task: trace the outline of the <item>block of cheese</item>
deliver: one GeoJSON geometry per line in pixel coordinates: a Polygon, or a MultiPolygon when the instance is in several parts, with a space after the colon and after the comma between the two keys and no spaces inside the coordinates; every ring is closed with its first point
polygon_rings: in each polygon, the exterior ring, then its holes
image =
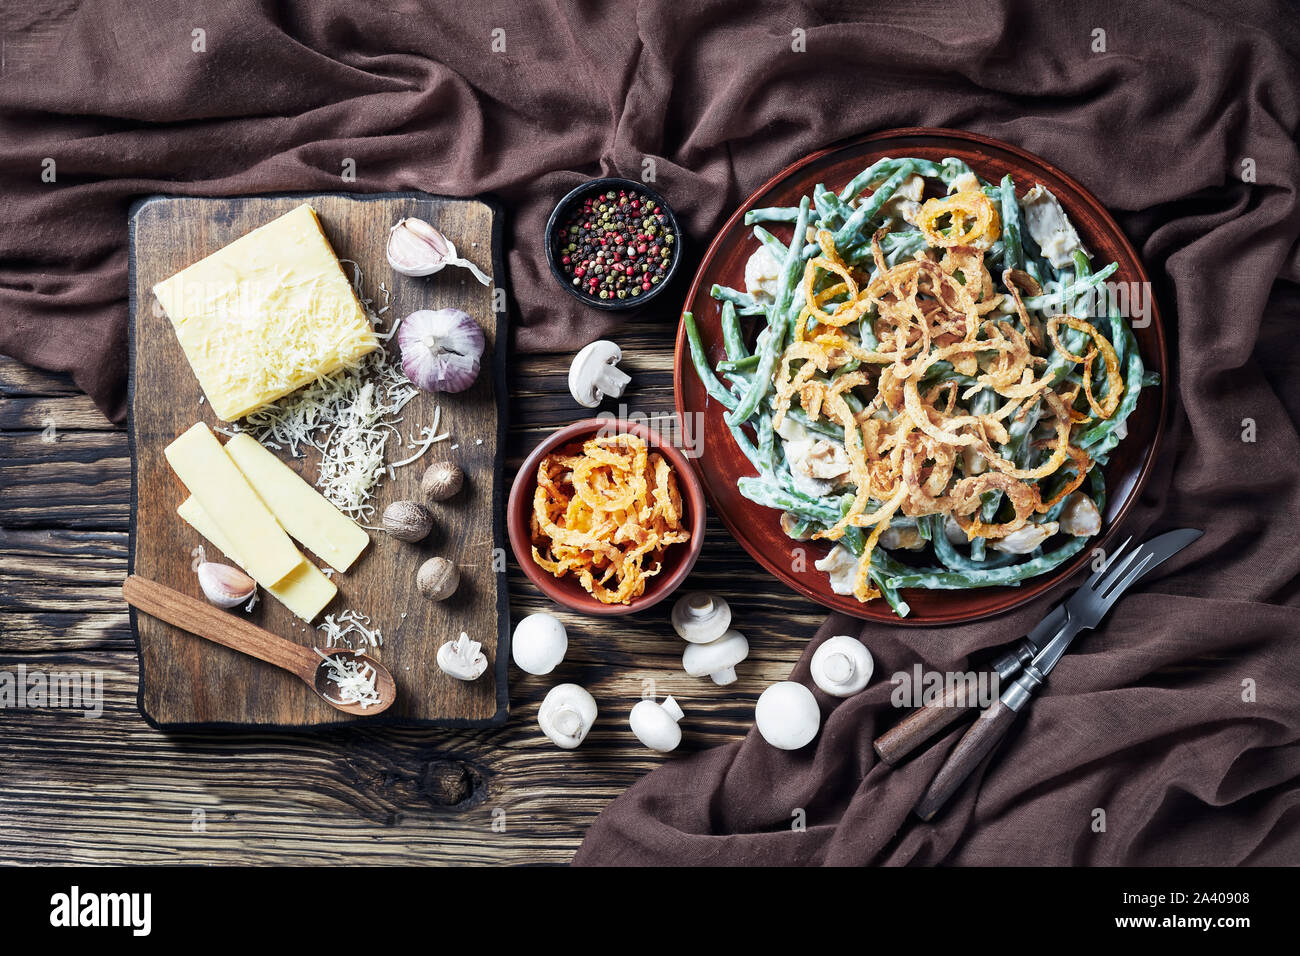
{"type": "MultiPolygon", "coordinates": [[[[268,592],[303,620],[311,622],[333,598],[338,588],[317,566],[303,557],[299,566],[277,582],[269,584],[259,581],[268,592]]],[[[177,514],[234,562],[247,570],[243,559],[192,495],[179,506],[177,514]]]]}
{"type": "Polygon", "coordinates": [[[276,583],[296,568],[303,560],[302,556],[206,424],[198,422],[167,446],[164,453],[172,468],[220,530],[223,536],[246,563],[246,571],[259,582],[276,583]]]}
{"type": "Polygon", "coordinates": [[[370,543],[368,533],[338,509],[306,481],[249,434],[242,433],[234,436],[225,444],[225,450],[282,527],[290,536],[338,571],[346,571],[370,543]]]}
{"type": "Polygon", "coordinates": [[[215,415],[231,422],[357,359],[380,346],[373,328],[310,206],[305,203],[154,286],[152,290],[174,326],[178,339],[215,415]]]}

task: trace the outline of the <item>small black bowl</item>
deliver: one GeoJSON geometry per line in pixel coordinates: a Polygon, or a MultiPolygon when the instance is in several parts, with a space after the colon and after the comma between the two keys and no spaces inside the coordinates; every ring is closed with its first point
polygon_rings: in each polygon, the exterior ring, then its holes
{"type": "Polygon", "coordinates": [[[672,208],[658,192],[642,183],[618,177],[605,177],[588,181],[573,189],[560,200],[548,219],[544,238],[547,262],[554,277],[565,290],[587,306],[607,311],[625,311],[642,308],[661,294],[673,282],[683,255],[683,234],[672,208]],[[674,249],[669,266],[662,280],[648,292],[634,298],[603,300],[591,296],[574,287],[561,268],[557,247],[560,229],[572,210],[593,193],[604,192],[612,189],[634,190],[655,201],[666,215],[674,235],[674,249]]]}

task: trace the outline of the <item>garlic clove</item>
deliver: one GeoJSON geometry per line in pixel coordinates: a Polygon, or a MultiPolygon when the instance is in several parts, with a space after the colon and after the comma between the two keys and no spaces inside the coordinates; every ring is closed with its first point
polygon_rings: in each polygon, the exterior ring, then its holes
{"type": "Polygon", "coordinates": [[[402,220],[399,224],[416,237],[426,243],[444,260],[457,258],[457,251],[453,243],[435,227],[423,220],[414,217],[402,220]]]}
{"type": "Polygon", "coordinates": [[[414,277],[424,277],[438,272],[448,265],[466,268],[485,286],[491,285],[491,279],[472,263],[460,257],[453,243],[443,234],[430,224],[420,219],[412,217],[400,220],[390,231],[387,249],[388,262],[395,271],[403,275],[414,277]]]}
{"type": "Polygon", "coordinates": [[[387,247],[387,256],[390,266],[400,274],[415,277],[428,276],[444,268],[449,257],[455,255],[454,247],[432,226],[417,219],[402,219],[391,229],[387,247]]]}
{"type": "Polygon", "coordinates": [[[256,582],[241,570],[232,566],[213,562],[203,561],[196,568],[201,588],[209,602],[219,607],[230,608],[248,601],[256,591],[256,582]]]}

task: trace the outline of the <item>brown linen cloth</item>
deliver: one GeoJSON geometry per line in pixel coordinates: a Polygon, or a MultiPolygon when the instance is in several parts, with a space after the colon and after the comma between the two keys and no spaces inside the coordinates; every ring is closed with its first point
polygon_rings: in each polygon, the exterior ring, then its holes
{"type": "Polygon", "coordinates": [[[1010,862],[1300,862],[1297,564],[1293,535],[1300,505],[1296,328],[1298,31],[1287,5],[1036,4],[1003,0],[892,0],[888,4],[670,3],[343,2],[243,3],[42,0],[0,7],[0,311],[0,351],[47,368],[68,370],[111,417],[124,415],[126,212],[132,198],[156,192],[220,195],[288,190],[495,192],[511,205],[507,263],[522,349],[568,348],[609,328],[550,284],[539,243],[546,213],[563,190],[598,172],[640,176],[646,158],[699,248],[750,190],[798,157],[843,137],[896,126],[968,127],[1032,150],[1078,178],[1117,214],[1156,279],[1176,365],[1169,440],[1132,530],[1194,524],[1208,534],[1123,603],[1102,632],[1083,640],[997,756],[994,772],[971,786],[934,827],[906,820],[939,752],[890,773],[872,760],[870,739],[895,719],[885,678],[919,661],[930,670],[965,669],[969,653],[1021,635],[1047,603],[987,623],[920,634],[832,617],[820,634],[862,633],[882,677],[866,693],[832,708],[815,747],[779,754],[755,739],[668,763],[610,806],[577,857],[581,863],[1010,862]],[[56,183],[41,181],[44,159],[55,160],[56,183]],[[346,158],[356,160],[356,182],[339,178],[346,158]],[[1241,441],[1245,418],[1255,421],[1255,442],[1241,441]],[[1256,682],[1256,700],[1244,703],[1242,680],[1256,682]],[[1093,832],[1096,809],[1105,810],[1105,833],[1093,832]],[[802,809],[807,831],[789,828],[802,809]]]}

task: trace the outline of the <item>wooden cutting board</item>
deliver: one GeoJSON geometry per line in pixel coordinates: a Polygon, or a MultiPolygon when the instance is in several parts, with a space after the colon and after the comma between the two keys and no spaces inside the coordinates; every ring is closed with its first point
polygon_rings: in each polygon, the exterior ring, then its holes
{"type": "MultiPolygon", "coordinates": [[[[430,278],[407,278],[393,272],[384,257],[388,230],[400,218],[416,216],[434,224],[455,243],[460,254],[497,279],[502,276],[499,209],[488,202],[405,193],[368,195],[310,194],[225,198],[153,197],[135,204],[130,216],[130,435],[133,470],[131,571],[186,593],[202,596],[191,563],[191,550],[203,542],[210,560],[223,556],[175,514],[187,491],[170,469],[162,450],[197,420],[219,427],[170,325],[150,290],[154,284],[306,201],[314,207],[336,254],[361,266],[363,292],[382,308],[381,281],[392,294],[382,325],[419,309],[460,308],[478,320],[488,341],[481,372],[473,387],[458,395],[420,394],[402,410],[402,448],[389,438],[388,461],[407,458],[406,438],[432,422],[436,407],[451,437],[377,487],[377,514],[396,499],[420,500],[419,483],[426,464],[445,458],[459,463],[466,475],[466,487],[452,500],[433,507],[436,528],[426,541],[410,545],[373,530],[369,549],[346,574],[333,576],[341,591],[323,614],[349,609],[368,615],[384,636],[376,653],[397,679],[398,702],[383,715],[371,719],[347,717],[324,704],[297,678],[132,610],[131,618],[141,657],[139,708],[149,722],[162,728],[243,727],[303,728],[346,723],[394,723],[462,727],[500,724],[507,716],[508,601],[506,591],[503,478],[505,312],[493,309],[495,288],[482,287],[465,269],[449,268],[430,278]],[[472,684],[451,679],[435,665],[437,648],[463,631],[482,644],[489,670],[472,684]],[[462,572],[458,592],[446,602],[432,603],[418,593],[415,574],[422,561],[439,554],[455,562],[462,572]]],[[[279,635],[309,646],[323,645],[323,637],[264,592],[252,612],[232,611],[279,635]]],[[[306,458],[293,460],[285,450],[276,453],[313,484],[319,455],[309,448],[306,458]]],[[[396,337],[387,346],[397,355],[396,337]]]]}

